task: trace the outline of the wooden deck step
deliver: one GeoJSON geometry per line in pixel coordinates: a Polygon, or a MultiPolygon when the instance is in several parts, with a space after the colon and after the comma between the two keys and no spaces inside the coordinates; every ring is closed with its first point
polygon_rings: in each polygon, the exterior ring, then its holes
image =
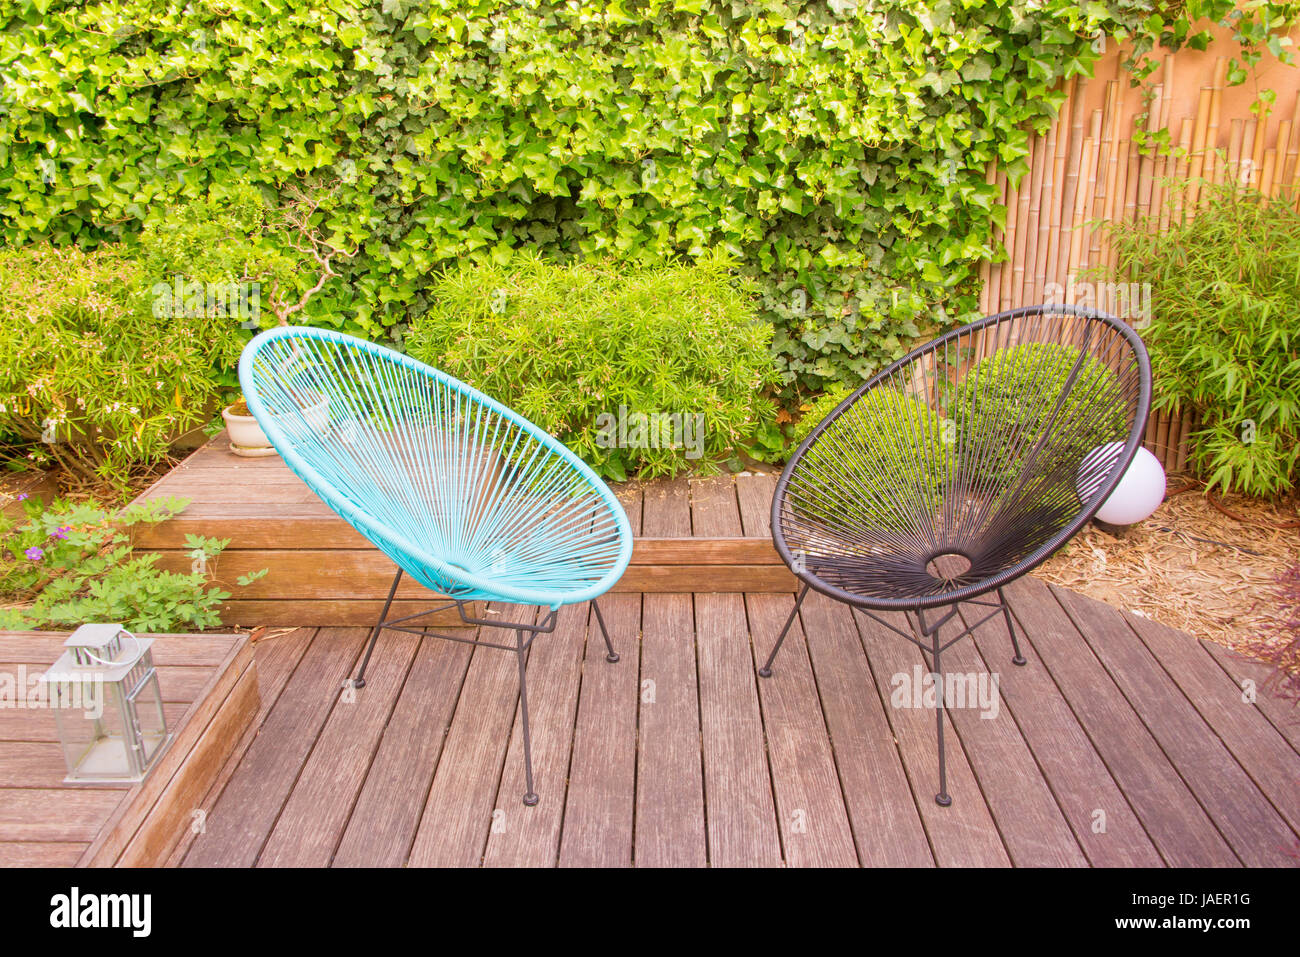
{"type": "MultiPolygon", "coordinates": [[[[152,649],[172,740],[142,783],[133,786],[64,784],[66,768],[52,713],[44,708],[6,707],[0,710],[0,866],[160,866],[204,819],[194,813],[241,737],[254,723],[259,701],[258,672],[252,649],[245,635],[157,635],[152,649]]],[[[0,674],[11,678],[42,673],[59,657],[67,633],[0,633],[0,674]]]]}

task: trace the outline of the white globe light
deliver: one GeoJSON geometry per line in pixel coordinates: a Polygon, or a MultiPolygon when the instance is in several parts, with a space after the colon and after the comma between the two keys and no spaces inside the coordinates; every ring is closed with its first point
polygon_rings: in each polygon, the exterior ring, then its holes
{"type": "MultiPolygon", "coordinates": [[[[1097,520],[1118,526],[1135,524],[1150,516],[1162,502],[1166,489],[1166,480],[1163,468],[1154,455],[1146,449],[1140,447],[1118,484],[1094,516],[1097,520]]],[[[1098,461],[1115,457],[1123,447],[1123,443],[1111,443],[1092,450],[1083,460],[1077,485],[1081,499],[1085,501],[1109,478],[1109,469],[1099,474],[1083,477],[1098,461]]]]}

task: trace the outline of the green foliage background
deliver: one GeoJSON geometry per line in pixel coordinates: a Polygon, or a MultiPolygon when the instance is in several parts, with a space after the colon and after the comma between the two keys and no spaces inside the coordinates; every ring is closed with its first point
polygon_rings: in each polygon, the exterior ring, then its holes
{"type": "MultiPolygon", "coordinates": [[[[911,339],[970,316],[976,307],[978,262],[996,255],[991,232],[1003,215],[984,176],[990,160],[1019,175],[1030,130],[1044,128],[1061,101],[1060,80],[1091,68],[1098,36],[1131,36],[1138,48],[1201,42],[1200,18],[1228,16],[1232,0],[964,0],[797,3],[712,0],[427,0],[196,0],[179,9],[161,0],[0,0],[0,235],[8,242],[128,239],[171,201],[233,191],[246,178],[274,195],[289,183],[334,185],[317,223],[339,248],[362,247],[304,318],[375,338],[400,339],[408,323],[428,309],[427,288],[436,270],[463,259],[500,263],[524,246],[555,259],[608,254],[664,260],[727,248],[759,284],[784,385],[798,390],[860,379],[905,351],[911,339]]],[[[1245,44],[1268,45],[1267,27],[1296,5],[1252,2],[1236,27],[1245,44]]]]}
{"type": "MultiPolygon", "coordinates": [[[[773,404],[763,389],[775,378],[769,352],[771,326],[756,319],[748,284],[734,280],[727,255],[714,251],[692,265],[613,267],[606,263],[557,266],[525,253],[506,266],[464,266],[448,271],[433,285],[431,311],[414,321],[407,343],[410,354],[484,391],[567,444],[600,475],[622,482],[633,472],[645,478],[675,474],[693,464],[708,470],[742,447],[760,456],[783,444],[772,422],[773,404]],[[619,430],[600,417],[625,414],[699,416],[678,422],[676,436],[648,432],[625,448],[618,443],[619,430]]],[[[623,439],[637,428],[624,417],[623,439]]]]}

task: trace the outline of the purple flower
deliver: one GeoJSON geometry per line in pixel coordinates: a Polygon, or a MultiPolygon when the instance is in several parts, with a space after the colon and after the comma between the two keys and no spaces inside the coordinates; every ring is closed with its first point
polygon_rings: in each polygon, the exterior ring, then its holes
{"type": "Polygon", "coordinates": [[[44,551],[40,548],[36,546],[32,546],[25,550],[24,555],[33,562],[37,562],[43,559],[44,555],[44,551]]]}
{"type": "Polygon", "coordinates": [[[67,539],[70,527],[66,526],[59,526],[52,534],[52,538],[63,540],[67,539]]]}
{"type": "Polygon", "coordinates": [[[29,498],[29,493],[24,492],[24,493],[19,494],[17,500],[21,502],[29,498]]]}

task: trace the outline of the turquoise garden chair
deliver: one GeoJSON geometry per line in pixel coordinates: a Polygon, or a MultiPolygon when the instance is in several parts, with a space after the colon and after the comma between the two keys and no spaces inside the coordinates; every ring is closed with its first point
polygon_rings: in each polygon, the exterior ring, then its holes
{"type": "Polygon", "coordinates": [[[605,484],[559,441],[492,399],[445,374],[397,352],[348,335],[316,328],[282,327],[258,334],[245,348],[239,364],[240,381],[249,409],[287,465],[329,506],[398,566],[353,684],[359,689],[381,629],[429,634],[411,625],[420,618],[455,607],[465,624],[514,630],[513,645],[441,635],[437,637],[512,651],[517,656],[526,782],[525,805],[535,805],[525,670],[527,652],[536,637],[554,631],[560,606],[590,601],[611,663],[618,661],[596,599],[618,581],[630,560],[631,530],[623,509],[605,484]],[[392,619],[387,618],[403,574],[446,598],[425,611],[392,619]],[[546,608],[539,621],[487,621],[466,610],[476,599],[546,608]]]}

